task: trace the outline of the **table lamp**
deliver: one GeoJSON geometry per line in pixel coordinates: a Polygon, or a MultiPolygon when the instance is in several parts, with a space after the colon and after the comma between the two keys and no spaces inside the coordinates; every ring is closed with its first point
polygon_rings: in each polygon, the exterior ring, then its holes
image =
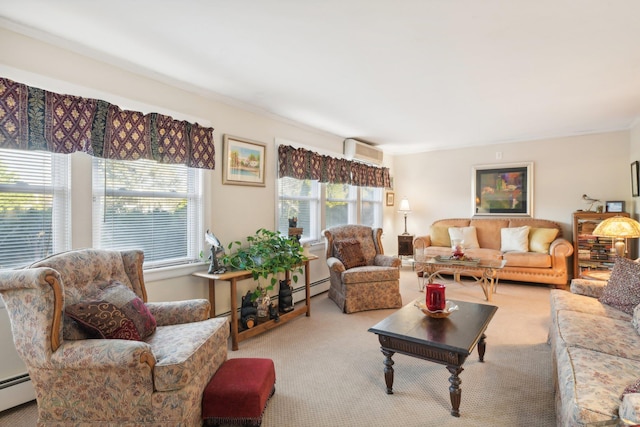
{"type": "Polygon", "coordinates": [[[614,247],[617,255],[623,258],[626,250],[625,238],[636,238],[640,237],[640,223],[633,219],[616,215],[613,217],[606,219],[599,223],[592,233],[596,236],[607,237],[615,239],[614,247]]]}
{"type": "Polygon", "coordinates": [[[408,199],[407,198],[403,198],[400,203],[399,210],[397,211],[404,214],[404,226],[405,226],[403,235],[408,235],[407,228],[407,216],[411,211],[408,199]]]}

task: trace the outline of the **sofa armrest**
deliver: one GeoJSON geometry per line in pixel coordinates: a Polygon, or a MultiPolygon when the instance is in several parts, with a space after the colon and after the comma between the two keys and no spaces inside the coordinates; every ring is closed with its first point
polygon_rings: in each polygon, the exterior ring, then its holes
{"type": "Polygon", "coordinates": [[[51,367],[55,369],[73,369],[85,371],[99,370],[103,371],[110,368],[121,368],[132,369],[147,366],[153,369],[156,361],[150,345],[142,341],[110,339],[85,339],[87,340],[64,341],[58,349],[50,356],[51,367]]]}
{"type": "Polygon", "coordinates": [[[155,318],[158,326],[162,326],[195,322],[205,320],[209,318],[210,310],[210,302],[205,299],[191,299],[191,300],[164,302],[155,302],[145,303],[151,313],[155,318]]]}
{"type": "Polygon", "coordinates": [[[338,258],[334,257],[329,257],[328,259],[327,257],[327,262],[329,269],[336,272],[336,273],[340,273],[346,270],[345,266],[344,265],[338,258]]]}
{"type": "Polygon", "coordinates": [[[570,289],[571,293],[587,296],[595,298],[599,298],[602,294],[604,289],[608,282],[600,280],[584,279],[577,278],[571,281],[570,289]]]}
{"type": "Polygon", "coordinates": [[[391,267],[401,267],[402,261],[398,257],[386,255],[379,254],[374,257],[374,265],[378,266],[391,267]]]}
{"type": "Polygon", "coordinates": [[[423,249],[429,246],[431,246],[431,240],[430,235],[426,235],[422,236],[418,236],[414,238],[413,244],[414,250],[423,249]]]}
{"type": "Polygon", "coordinates": [[[621,403],[619,407],[618,414],[622,422],[626,425],[634,426],[635,425],[640,425],[640,393],[630,393],[624,395],[621,403]]]}

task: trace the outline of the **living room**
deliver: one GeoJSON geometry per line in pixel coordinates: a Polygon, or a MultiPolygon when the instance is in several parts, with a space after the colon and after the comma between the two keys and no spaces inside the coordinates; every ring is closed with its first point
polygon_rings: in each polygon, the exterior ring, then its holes
{"type": "MultiPolygon", "coordinates": [[[[289,143],[338,157],[342,155],[344,139],[352,135],[339,135],[280,117],[257,108],[199,94],[71,50],[5,25],[0,30],[0,76],[25,84],[55,92],[102,99],[128,109],[159,113],[213,127],[217,162],[216,169],[204,171],[204,222],[225,245],[252,234],[259,228],[273,229],[276,222],[277,184],[277,143],[289,143]],[[265,187],[223,185],[222,167],[223,135],[233,135],[266,144],[265,187]]],[[[431,223],[442,218],[472,217],[473,202],[472,177],[474,165],[533,162],[533,192],[532,217],[556,221],[562,225],[564,237],[571,237],[571,213],[589,208],[582,198],[584,193],[603,201],[625,201],[625,210],[637,219],[638,199],[631,196],[630,163],[640,159],[640,109],[637,116],[624,126],[608,129],[548,133],[543,129],[536,135],[506,142],[495,140],[482,145],[393,154],[385,154],[383,166],[388,167],[393,179],[394,206],[383,206],[383,245],[387,254],[398,252],[397,236],[404,232],[404,216],[398,212],[399,201],[405,197],[411,202],[411,212],[407,217],[407,231],[414,235],[428,234],[431,223]]],[[[209,297],[205,280],[190,275],[195,271],[206,269],[205,265],[144,273],[150,301],[169,301],[209,297]]],[[[72,154],[73,199],[88,201],[74,206],[71,228],[72,248],[92,247],[90,156],[82,154],[72,154]]],[[[311,263],[315,295],[328,289],[323,242],[319,241],[310,248],[320,259],[311,263]]],[[[229,298],[220,294],[216,300],[216,313],[229,312],[229,298]]],[[[239,294],[253,286],[247,281],[239,286],[239,294]]],[[[638,87],[629,87],[630,96],[637,100],[638,87]]],[[[465,118],[457,116],[457,126],[465,127],[465,118]]]]}

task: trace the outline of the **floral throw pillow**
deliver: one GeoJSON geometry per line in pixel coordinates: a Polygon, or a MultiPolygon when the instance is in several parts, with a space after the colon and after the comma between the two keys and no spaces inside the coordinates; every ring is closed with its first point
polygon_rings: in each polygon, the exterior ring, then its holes
{"type": "Polygon", "coordinates": [[[118,281],[112,281],[95,295],[65,308],[65,314],[73,319],[94,336],[101,338],[134,340],[141,341],[153,333],[156,328],[156,321],[144,303],[130,288],[118,281]]]}
{"type": "Polygon", "coordinates": [[[344,265],[346,269],[348,269],[360,266],[367,266],[366,261],[359,241],[355,239],[347,239],[334,242],[334,252],[337,257],[344,265]]]}
{"type": "Polygon", "coordinates": [[[627,386],[624,390],[621,396],[621,400],[626,394],[635,393],[640,393],[640,378],[633,383],[627,386]]]}
{"type": "Polygon", "coordinates": [[[621,257],[617,257],[607,285],[604,287],[602,295],[598,300],[603,303],[618,309],[628,314],[633,315],[634,308],[640,303],[640,263],[621,257]]]}

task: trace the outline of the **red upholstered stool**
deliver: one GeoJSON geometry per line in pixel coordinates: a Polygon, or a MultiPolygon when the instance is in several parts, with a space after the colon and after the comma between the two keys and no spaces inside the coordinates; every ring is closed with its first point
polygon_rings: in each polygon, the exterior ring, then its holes
{"type": "Polygon", "coordinates": [[[202,417],[206,425],[233,424],[260,426],[265,408],[268,400],[275,392],[275,369],[272,359],[256,358],[238,358],[226,360],[214,375],[205,389],[203,394],[202,409],[202,417]]]}

